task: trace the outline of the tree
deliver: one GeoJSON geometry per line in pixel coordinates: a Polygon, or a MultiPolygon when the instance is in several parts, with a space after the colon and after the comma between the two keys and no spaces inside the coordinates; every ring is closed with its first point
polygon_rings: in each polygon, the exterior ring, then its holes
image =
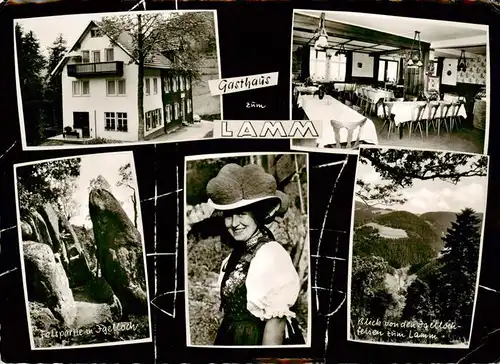
{"type": "Polygon", "coordinates": [[[16,23],[15,30],[15,34],[17,50],[18,68],[19,80],[23,105],[23,113],[27,145],[38,145],[42,139],[44,124],[44,118],[41,112],[43,101],[43,79],[41,74],[47,62],[41,52],[39,42],[32,31],[25,33],[20,25],[16,23]]]}
{"type": "Polygon", "coordinates": [[[407,202],[402,194],[398,193],[398,189],[413,187],[413,180],[433,180],[437,179],[456,184],[463,178],[477,176],[487,176],[488,157],[445,152],[419,151],[415,150],[381,149],[370,148],[361,150],[359,162],[363,164],[370,164],[379,175],[384,182],[374,185],[358,178],[356,196],[368,205],[384,204],[388,205],[407,202]]]}
{"type": "Polygon", "coordinates": [[[447,234],[443,239],[445,243],[442,256],[440,258],[442,265],[440,272],[440,286],[439,288],[440,314],[441,319],[457,322],[459,327],[455,333],[461,338],[466,338],[469,336],[475,292],[478,265],[479,261],[480,231],[479,227],[480,221],[473,209],[467,208],[458,213],[456,220],[448,230],[447,234]]]}
{"type": "Polygon", "coordinates": [[[132,164],[128,163],[119,168],[119,174],[121,178],[116,184],[119,187],[124,186],[132,190],[131,199],[134,209],[134,225],[137,229],[138,225],[138,216],[137,195],[136,190],[133,184],[133,181],[131,165],[132,164]]]}
{"type": "Polygon", "coordinates": [[[433,306],[432,296],[436,293],[431,291],[429,285],[424,281],[418,278],[408,287],[406,298],[405,306],[403,310],[402,317],[403,320],[416,320],[421,319],[426,322],[430,322],[431,320],[436,319],[436,312],[433,306]]]}
{"type": "Polygon", "coordinates": [[[97,177],[90,180],[88,190],[91,191],[94,189],[102,189],[106,190],[111,193],[112,192],[112,188],[108,181],[101,175],[98,175],[97,177]]]}
{"type": "Polygon", "coordinates": [[[68,189],[68,184],[72,183],[73,179],[79,176],[80,172],[80,158],[67,159],[47,162],[19,167],[16,170],[17,176],[19,205],[22,213],[35,210],[46,203],[52,203],[56,204],[61,197],[66,195],[68,189]]]}
{"type": "Polygon", "coordinates": [[[79,209],[81,205],[73,198],[73,194],[76,190],[78,186],[76,182],[76,178],[71,178],[73,179],[67,181],[61,188],[62,193],[57,200],[57,204],[59,209],[64,215],[68,221],[74,216],[77,215],[79,209]]]}
{"type": "Polygon", "coordinates": [[[201,78],[202,55],[193,49],[196,42],[201,42],[215,38],[213,13],[209,12],[188,12],[186,13],[175,13],[168,16],[162,13],[125,15],[106,17],[102,19],[99,25],[110,38],[112,42],[118,42],[121,37],[126,37],[130,40],[129,44],[134,58],[132,61],[138,65],[138,85],[137,92],[139,120],[139,140],[144,139],[144,107],[143,103],[144,93],[144,75],[145,63],[154,56],[160,54],[168,57],[174,70],[183,72],[192,79],[197,80],[201,78]]]}
{"type": "MultiPolygon", "coordinates": [[[[48,103],[48,113],[52,114],[53,124],[54,125],[62,126],[62,90],[61,77],[48,77],[46,83],[44,93],[44,98],[48,103]]],[[[60,33],[49,48],[48,46],[49,56],[47,66],[48,73],[52,72],[64,56],[67,50],[66,41],[60,33]]]]}
{"type": "MultiPolygon", "coordinates": [[[[351,293],[351,311],[353,318],[358,319],[364,316],[375,316],[380,317],[384,315],[391,302],[388,297],[389,293],[385,281],[385,274],[389,271],[389,266],[383,258],[375,256],[363,257],[353,256],[352,260],[351,293]]],[[[357,322],[353,322],[354,327],[357,322]]]]}

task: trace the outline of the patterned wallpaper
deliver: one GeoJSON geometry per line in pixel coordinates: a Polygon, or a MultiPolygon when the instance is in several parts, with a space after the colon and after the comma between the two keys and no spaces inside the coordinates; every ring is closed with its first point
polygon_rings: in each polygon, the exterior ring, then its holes
{"type": "Polygon", "coordinates": [[[486,85],[486,63],[486,56],[479,56],[476,58],[467,58],[467,70],[457,72],[457,82],[462,83],[486,85]]]}

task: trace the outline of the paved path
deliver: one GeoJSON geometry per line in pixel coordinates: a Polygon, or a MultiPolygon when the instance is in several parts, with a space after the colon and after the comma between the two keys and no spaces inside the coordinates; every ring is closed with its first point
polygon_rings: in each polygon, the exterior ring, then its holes
{"type": "Polygon", "coordinates": [[[167,134],[159,136],[158,138],[152,139],[152,141],[157,142],[163,142],[168,141],[172,142],[202,139],[210,132],[213,131],[213,122],[207,121],[200,121],[202,122],[192,124],[189,126],[181,126],[177,131],[167,134]]]}

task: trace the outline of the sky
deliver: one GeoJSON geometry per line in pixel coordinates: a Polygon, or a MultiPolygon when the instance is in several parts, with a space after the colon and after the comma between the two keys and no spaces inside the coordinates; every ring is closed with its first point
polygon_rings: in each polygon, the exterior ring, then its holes
{"type": "Polygon", "coordinates": [[[61,33],[67,42],[67,48],[71,47],[76,42],[91,20],[100,21],[104,15],[110,15],[108,14],[99,13],[97,14],[82,14],[32,18],[18,19],[15,21],[22,26],[25,32],[33,31],[40,44],[42,53],[47,57],[49,53],[47,49],[61,33]]]}
{"type": "MultiPolygon", "coordinates": [[[[69,220],[73,225],[83,225],[89,228],[93,227],[91,221],[86,219],[89,213],[88,201],[89,199],[89,192],[88,188],[91,180],[99,175],[101,175],[108,181],[112,188],[111,192],[118,201],[123,202],[122,207],[133,223],[134,215],[133,205],[130,198],[131,194],[131,190],[126,187],[117,187],[116,184],[120,179],[118,172],[119,167],[124,165],[130,162],[133,170],[132,179],[138,191],[133,156],[132,152],[118,152],[116,153],[106,153],[95,155],[81,156],[81,162],[80,175],[76,181],[78,187],[73,195],[74,200],[80,204],[79,212],[69,220]]],[[[139,207],[138,229],[142,234],[142,228],[140,212],[140,205],[139,207]]]]}
{"type": "MultiPolygon", "coordinates": [[[[414,180],[411,188],[400,189],[400,191],[407,200],[407,203],[387,206],[377,205],[376,207],[384,208],[385,207],[396,210],[403,210],[418,214],[433,211],[445,211],[458,212],[467,207],[474,209],[476,212],[485,213],[485,201],[487,194],[487,177],[469,177],[462,178],[460,182],[456,184],[439,180],[414,180]]],[[[358,162],[357,178],[373,184],[379,183],[382,181],[379,175],[370,164],[364,165],[358,162]]]]}

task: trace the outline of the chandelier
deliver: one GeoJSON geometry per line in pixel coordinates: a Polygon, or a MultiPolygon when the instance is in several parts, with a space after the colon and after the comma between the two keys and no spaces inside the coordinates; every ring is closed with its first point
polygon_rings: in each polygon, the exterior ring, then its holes
{"type": "Polygon", "coordinates": [[[321,13],[320,19],[319,26],[316,31],[315,38],[317,38],[316,42],[315,43],[315,49],[320,50],[324,48],[328,47],[328,36],[324,26],[325,17],[325,13],[321,13]]]}
{"type": "Polygon", "coordinates": [[[458,61],[457,70],[459,71],[463,71],[465,72],[467,68],[467,66],[465,54],[465,50],[461,50],[461,54],[458,61]]]}
{"type": "Polygon", "coordinates": [[[421,47],[420,36],[420,32],[415,30],[415,34],[413,39],[411,48],[408,56],[407,67],[413,68],[422,67],[423,65],[423,59],[421,47]],[[417,42],[418,44],[418,49],[414,49],[414,45],[415,47],[417,42]]]}

